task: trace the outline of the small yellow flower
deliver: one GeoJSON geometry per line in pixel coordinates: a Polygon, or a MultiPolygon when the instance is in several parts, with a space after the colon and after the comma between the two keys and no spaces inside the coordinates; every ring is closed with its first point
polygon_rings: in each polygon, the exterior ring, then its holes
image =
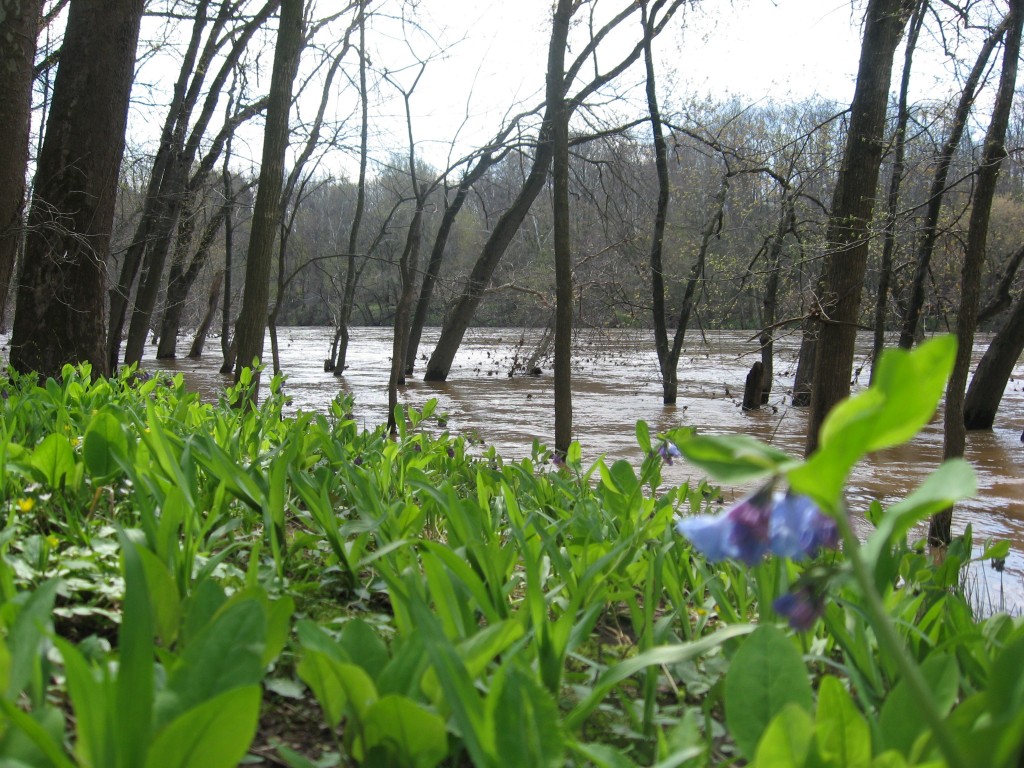
{"type": "Polygon", "coordinates": [[[26,514],[32,511],[35,505],[35,499],[31,497],[25,497],[18,500],[17,503],[18,508],[22,513],[26,514]]]}
{"type": "Polygon", "coordinates": [[[60,541],[57,537],[53,535],[46,536],[46,541],[49,545],[51,549],[55,548],[59,545],[60,541]]]}

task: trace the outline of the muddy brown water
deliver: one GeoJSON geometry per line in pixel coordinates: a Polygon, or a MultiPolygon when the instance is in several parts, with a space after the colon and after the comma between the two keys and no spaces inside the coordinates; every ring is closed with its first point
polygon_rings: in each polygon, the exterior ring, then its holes
{"type": "MultiPolygon", "coordinates": [[[[652,433],[680,425],[694,426],[707,433],[747,433],[797,456],[802,454],[807,411],[789,406],[799,341],[795,335],[776,344],[775,383],[768,408],[748,414],[739,408],[746,374],[759,352],[750,332],[725,331],[691,334],[679,366],[679,397],[676,406],[664,406],[650,332],[630,330],[591,330],[576,334],[573,379],[574,435],[581,445],[585,464],[604,456],[607,462],[625,458],[638,466],[643,458],[635,440],[636,421],[647,420],[652,433]]],[[[470,329],[445,383],[426,383],[420,377],[438,330],[426,330],[416,371],[400,395],[401,402],[419,408],[434,397],[438,412],[448,415],[447,431],[480,439],[508,460],[529,456],[534,441],[553,443],[553,382],[549,365],[540,376],[507,376],[514,360],[528,357],[541,332],[521,329],[470,329]]],[[[977,470],[978,496],[956,508],[954,519],[955,533],[971,524],[977,546],[989,539],[1011,541],[1012,550],[1003,573],[977,566],[970,571],[969,585],[983,609],[998,608],[1001,601],[1018,613],[1024,606],[1024,451],[1020,438],[1024,423],[1024,363],[1018,361],[992,431],[969,433],[965,456],[977,470]]],[[[327,328],[286,328],[279,331],[281,365],[288,378],[285,387],[295,409],[322,411],[339,390],[354,396],[354,418],[371,429],[385,421],[392,335],[387,328],[353,328],[346,374],[338,378],[322,370],[333,332],[327,328]]],[[[853,471],[848,488],[848,504],[854,512],[861,513],[874,498],[887,505],[903,498],[942,460],[941,413],[909,444],[870,456],[853,471]]],[[[229,380],[219,373],[218,341],[212,338],[206,348],[213,353],[202,360],[155,361],[147,357],[146,365],[183,373],[189,386],[213,398],[229,380]]],[[[667,484],[699,478],[693,468],[678,462],[663,472],[667,484]]],[[[869,338],[861,337],[856,366],[864,366],[854,386],[867,385],[869,338]]],[[[750,488],[726,488],[726,498],[738,498],[750,488]]],[[[983,336],[976,345],[975,362],[988,344],[983,336]]]]}

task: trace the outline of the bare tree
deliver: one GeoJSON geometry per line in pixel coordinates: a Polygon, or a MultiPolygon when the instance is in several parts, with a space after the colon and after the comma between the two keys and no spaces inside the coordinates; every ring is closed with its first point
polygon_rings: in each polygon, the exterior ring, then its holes
{"type": "Polygon", "coordinates": [[[90,361],[99,375],[110,372],[105,351],[106,310],[103,298],[106,290],[106,264],[110,243],[119,168],[123,151],[129,99],[143,5],[142,0],[83,0],[71,3],[44,141],[38,159],[25,253],[21,267],[10,357],[11,363],[17,370],[57,376],[65,363],[90,361]]]}
{"type": "Polygon", "coordinates": [[[831,408],[849,394],[858,316],[868,253],[868,226],[872,216],[883,149],[883,135],[894,54],[916,0],[870,0],[866,10],[861,54],[851,112],[847,143],[826,235],[827,251],[823,269],[820,320],[807,437],[807,453],[817,448],[819,429],[831,408]]]}
{"type": "Polygon", "coordinates": [[[22,220],[25,200],[25,184],[31,122],[31,94],[38,27],[44,0],[0,0],[0,73],[0,112],[4,117],[0,122],[0,328],[4,327],[4,319],[11,280],[24,229],[22,220]]]}
{"type": "MultiPolygon", "coordinates": [[[[281,189],[284,176],[284,162],[288,141],[289,117],[293,85],[302,49],[304,0],[282,0],[279,26],[274,58],[259,180],[247,258],[243,303],[236,327],[237,345],[234,377],[238,380],[243,369],[262,357],[266,331],[270,276],[273,260],[273,250],[281,210],[281,189]]],[[[253,393],[258,391],[258,378],[253,393]]]]}
{"type": "MultiPolygon", "coordinates": [[[[1014,96],[1024,24],[1024,0],[1011,0],[1008,15],[1010,20],[1006,31],[1000,80],[985,141],[974,190],[961,278],[960,299],[956,331],[958,346],[954,367],[947,386],[945,402],[943,456],[947,459],[963,456],[965,445],[964,401],[979,308],[982,270],[984,265],[991,212],[1000,168],[1006,157],[1005,138],[1014,96]]],[[[937,546],[947,545],[951,540],[952,507],[932,516],[929,528],[929,542],[937,546]]]]}

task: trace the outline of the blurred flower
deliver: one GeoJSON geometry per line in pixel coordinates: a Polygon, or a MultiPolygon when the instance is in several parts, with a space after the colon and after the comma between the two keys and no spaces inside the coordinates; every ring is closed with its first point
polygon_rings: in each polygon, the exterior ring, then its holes
{"type": "Polygon", "coordinates": [[[823,596],[809,586],[800,586],[776,599],[773,603],[773,609],[779,614],[787,618],[790,627],[798,631],[806,631],[811,629],[824,612],[825,604],[823,596]]]}
{"type": "Polygon", "coordinates": [[[667,465],[672,465],[675,458],[680,458],[682,455],[678,447],[670,441],[664,440],[658,448],[658,453],[667,465]]]}
{"type": "Polygon", "coordinates": [[[46,541],[51,548],[55,548],[59,545],[60,541],[55,535],[49,535],[46,537],[46,541]]]}
{"type": "Polygon", "coordinates": [[[17,505],[20,512],[27,514],[33,510],[36,502],[34,498],[30,497],[24,497],[17,500],[17,505]]]}
{"type": "Polygon", "coordinates": [[[772,510],[770,526],[770,551],[776,555],[796,560],[814,557],[821,548],[834,549],[838,547],[839,537],[837,525],[832,518],[822,513],[810,498],[790,493],[776,497],[772,510]]]}
{"type": "Polygon", "coordinates": [[[356,456],[353,460],[353,465],[357,466],[361,466],[363,464],[363,460],[361,456],[356,456]]]}
{"type": "Polygon", "coordinates": [[[772,501],[770,485],[759,492],[743,500],[721,515],[714,516],[702,515],[683,519],[676,526],[677,531],[689,539],[693,545],[711,561],[715,561],[732,558],[750,565],[756,564],[768,550],[770,520],[772,501]]]}
{"type": "Polygon", "coordinates": [[[753,566],[767,553],[798,560],[815,556],[821,548],[834,548],[838,546],[838,530],[834,520],[823,514],[809,498],[792,494],[773,494],[770,483],[753,495],[744,499],[721,515],[704,515],[685,518],[677,523],[676,530],[688,539],[710,561],[732,558],[753,566]]]}

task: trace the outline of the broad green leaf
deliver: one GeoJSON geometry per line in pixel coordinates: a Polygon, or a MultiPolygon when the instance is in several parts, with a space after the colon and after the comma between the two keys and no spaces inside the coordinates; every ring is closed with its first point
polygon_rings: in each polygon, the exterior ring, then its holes
{"type": "Polygon", "coordinates": [[[254,737],[258,721],[261,692],[257,684],[227,691],[186,711],[158,732],[153,741],[145,768],[235,768],[246,754],[254,737]]]}
{"type": "Polygon", "coordinates": [[[266,617],[262,606],[254,599],[246,599],[225,607],[206,628],[188,643],[169,671],[167,686],[160,694],[156,722],[159,727],[199,704],[232,689],[258,685],[263,677],[264,669],[262,661],[266,637],[266,617]]]}
{"type": "Polygon", "coordinates": [[[377,757],[377,765],[400,765],[415,768],[434,768],[448,753],[447,735],[444,720],[406,697],[393,694],[384,697],[372,704],[365,712],[361,745],[364,755],[377,757]]]}
{"type": "Polygon", "coordinates": [[[828,675],[820,679],[816,717],[816,735],[819,753],[825,762],[848,768],[865,768],[871,764],[871,735],[868,723],[841,682],[834,676],[828,675]]]}
{"type": "Polygon", "coordinates": [[[75,768],[74,763],[66,757],[62,743],[64,721],[60,710],[54,707],[46,707],[37,715],[25,712],[9,700],[0,697],[0,712],[7,721],[0,720],[8,728],[0,737],[0,757],[5,763],[8,758],[11,768],[50,768],[75,768]]]}
{"type": "Polygon", "coordinates": [[[536,766],[560,766],[564,764],[565,740],[559,726],[560,719],[558,708],[551,695],[534,676],[526,673],[514,661],[506,664],[497,675],[487,700],[488,719],[493,728],[497,753],[501,758],[501,764],[510,768],[532,768],[536,766]]]}
{"type": "Polygon", "coordinates": [[[156,632],[165,646],[170,647],[175,640],[180,627],[182,615],[181,603],[174,578],[165,565],[154,553],[141,546],[137,551],[143,566],[149,592],[149,599],[152,609],[156,632]]]}
{"type": "MultiPolygon", "coordinates": [[[[911,751],[918,739],[929,730],[920,707],[916,703],[916,697],[904,679],[900,680],[886,698],[879,715],[879,728],[883,746],[889,749],[894,749],[912,758],[911,751]]],[[[940,715],[946,715],[951,709],[956,700],[959,688],[960,676],[956,657],[939,652],[934,652],[921,664],[921,672],[931,692],[933,705],[940,715]]]]}
{"type": "Polygon", "coordinates": [[[772,719],[765,730],[756,750],[756,756],[753,764],[761,768],[803,768],[807,763],[813,737],[814,724],[811,717],[803,707],[794,703],[789,703],[772,719]]]}
{"type": "Polygon", "coordinates": [[[795,704],[810,712],[812,704],[812,693],[806,668],[801,655],[792,642],[781,630],[773,626],[766,625],[760,627],[746,639],[732,659],[724,680],[725,710],[728,727],[741,751],[751,759],[755,754],[757,745],[768,725],[787,704],[795,704]]]}
{"type": "Polygon", "coordinates": [[[353,664],[340,662],[321,652],[306,649],[296,671],[299,676],[313,691],[330,725],[336,728],[346,714],[352,714],[360,721],[368,708],[378,699],[376,687],[363,668],[353,664]]]}
{"type": "Polygon", "coordinates": [[[74,452],[67,437],[61,434],[51,433],[35,448],[31,455],[30,462],[49,486],[55,489],[60,488],[63,482],[74,475],[76,463],[74,452]]]}
{"type": "Polygon", "coordinates": [[[678,446],[684,457],[707,472],[711,478],[718,482],[729,483],[747,482],[783,471],[798,462],[786,453],[746,435],[713,436],[701,435],[680,442],[678,446]]]}
{"type": "Polygon", "coordinates": [[[644,455],[650,454],[652,450],[652,445],[650,437],[649,428],[645,420],[638,420],[635,429],[637,442],[644,455]]]}
{"type": "MultiPolygon", "coordinates": [[[[521,621],[511,619],[487,627],[456,645],[458,656],[471,678],[476,679],[495,658],[523,636],[524,630],[521,621]]],[[[441,694],[443,686],[438,679],[436,668],[432,668],[423,676],[422,689],[429,699],[435,702],[441,694]]]]}
{"type": "Polygon", "coordinates": [[[52,613],[58,585],[57,578],[46,581],[29,594],[20,609],[6,639],[9,662],[6,690],[7,698],[12,701],[16,700],[19,694],[31,685],[40,689],[44,682],[39,678],[40,662],[43,646],[43,637],[52,630],[52,613]]]}
{"type": "Polygon", "coordinates": [[[871,452],[903,443],[912,438],[931,419],[942,396],[955,361],[957,341],[955,336],[945,335],[928,340],[911,351],[894,348],[886,350],[880,359],[872,387],[885,392],[885,400],[877,415],[871,440],[865,448],[871,452]]]}
{"type": "Polygon", "coordinates": [[[144,763],[150,744],[150,735],[153,719],[154,668],[153,616],[144,569],[136,546],[122,531],[119,535],[126,584],[123,614],[119,632],[120,660],[116,684],[116,716],[117,768],[137,768],[144,763]]]}
{"type": "Polygon", "coordinates": [[[388,649],[385,643],[369,624],[357,617],[347,622],[344,626],[338,643],[345,649],[352,660],[364,669],[371,678],[376,680],[389,661],[388,649]]]}
{"type": "Polygon", "coordinates": [[[75,731],[76,735],[75,754],[81,764],[94,766],[111,765],[114,761],[111,752],[112,745],[108,738],[108,726],[112,717],[111,706],[114,702],[108,700],[107,693],[110,689],[98,680],[92,669],[77,648],[58,636],[55,641],[63,659],[68,691],[75,717],[75,731]]]}
{"type": "Polygon", "coordinates": [[[127,460],[127,439],[118,419],[108,411],[100,411],[94,416],[85,433],[83,441],[83,458],[86,466],[93,478],[99,483],[107,482],[121,470],[121,464],[127,460]]]}

